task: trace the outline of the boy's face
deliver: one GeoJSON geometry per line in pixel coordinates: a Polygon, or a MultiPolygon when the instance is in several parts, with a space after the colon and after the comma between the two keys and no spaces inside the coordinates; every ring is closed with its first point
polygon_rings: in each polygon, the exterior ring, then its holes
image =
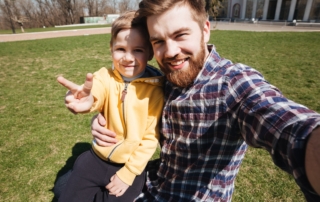
{"type": "Polygon", "coordinates": [[[137,76],[145,70],[150,54],[147,43],[149,42],[144,38],[139,29],[123,29],[118,33],[116,38],[113,42],[111,50],[112,52],[113,62],[115,69],[117,69],[122,76],[130,78],[137,76]]]}
{"type": "Polygon", "coordinates": [[[147,24],[154,55],[161,69],[166,75],[169,81],[181,87],[185,87],[193,81],[201,69],[208,52],[206,45],[210,36],[210,24],[207,20],[203,25],[203,30],[200,29],[199,25],[192,16],[192,13],[187,5],[177,5],[161,14],[154,15],[147,17],[147,24]]]}

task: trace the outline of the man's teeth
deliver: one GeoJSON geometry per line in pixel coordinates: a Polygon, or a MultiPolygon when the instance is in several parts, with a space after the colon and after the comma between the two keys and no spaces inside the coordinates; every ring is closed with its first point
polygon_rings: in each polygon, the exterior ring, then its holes
{"type": "Polygon", "coordinates": [[[178,60],[180,61],[175,61],[171,62],[171,65],[178,65],[182,64],[185,60],[178,60]]]}

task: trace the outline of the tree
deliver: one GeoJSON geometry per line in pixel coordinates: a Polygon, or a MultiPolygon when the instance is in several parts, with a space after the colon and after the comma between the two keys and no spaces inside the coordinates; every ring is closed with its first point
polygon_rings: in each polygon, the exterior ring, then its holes
{"type": "Polygon", "coordinates": [[[17,18],[19,17],[15,16],[11,18],[13,19],[12,20],[17,23],[18,23],[21,29],[21,32],[24,33],[23,23],[26,22],[30,21],[27,19],[29,18],[23,17],[17,18]]]}
{"type": "Polygon", "coordinates": [[[57,0],[57,4],[59,8],[59,9],[62,14],[64,20],[64,24],[69,24],[70,20],[72,25],[73,20],[72,11],[71,1],[69,0],[57,0]]]}
{"type": "Polygon", "coordinates": [[[129,0],[120,0],[118,4],[119,12],[122,13],[128,10],[131,10],[131,1],[129,0]]]}
{"type": "Polygon", "coordinates": [[[205,0],[206,5],[205,8],[206,11],[209,16],[213,16],[216,20],[216,18],[219,14],[219,10],[222,8],[223,8],[222,2],[224,1],[222,0],[205,0]]]}
{"type": "Polygon", "coordinates": [[[10,24],[11,29],[14,34],[16,33],[13,18],[12,20],[15,11],[17,11],[16,7],[15,0],[4,0],[0,2],[0,8],[4,15],[5,21],[10,24]]]}
{"type": "Polygon", "coordinates": [[[212,16],[216,22],[215,26],[213,27],[215,28],[217,24],[217,23],[216,19],[219,14],[219,10],[222,8],[223,8],[222,2],[224,1],[222,0],[205,0],[205,5],[206,3],[205,9],[209,17],[212,16]]]}

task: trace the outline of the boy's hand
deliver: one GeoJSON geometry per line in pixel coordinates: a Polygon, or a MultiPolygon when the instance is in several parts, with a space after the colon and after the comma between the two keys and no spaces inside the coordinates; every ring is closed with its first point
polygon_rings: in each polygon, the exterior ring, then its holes
{"type": "Polygon", "coordinates": [[[121,180],[116,174],[112,176],[110,180],[111,181],[106,187],[106,188],[109,192],[110,195],[115,195],[117,197],[122,196],[129,187],[129,185],[128,185],[122,181],[121,180]]]}
{"type": "Polygon", "coordinates": [[[92,106],[92,105],[94,101],[92,94],[91,96],[91,91],[93,83],[93,75],[89,72],[86,77],[86,81],[85,81],[84,85],[80,86],[68,80],[61,76],[60,75],[57,79],[58,82],[69,90],[66,95],[65,98],[65,104],[68,109],[73,113],[75,114],[81,112],[88,112],[92,106]]]}

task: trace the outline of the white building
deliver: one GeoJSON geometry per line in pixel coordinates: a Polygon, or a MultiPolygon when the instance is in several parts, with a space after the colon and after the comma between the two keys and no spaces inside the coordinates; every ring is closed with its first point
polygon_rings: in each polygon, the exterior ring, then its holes
{"type": "Polygon", "coordinates": [[[320,0],[223,0],[223,8],[220,10],[218,18],[227,18],[245,20],[251,20],[252,18],[261,20],[276,21],[286,21],[291,22],[294,20],[298,21],[311,22],[320,22],[320,0]]]}

